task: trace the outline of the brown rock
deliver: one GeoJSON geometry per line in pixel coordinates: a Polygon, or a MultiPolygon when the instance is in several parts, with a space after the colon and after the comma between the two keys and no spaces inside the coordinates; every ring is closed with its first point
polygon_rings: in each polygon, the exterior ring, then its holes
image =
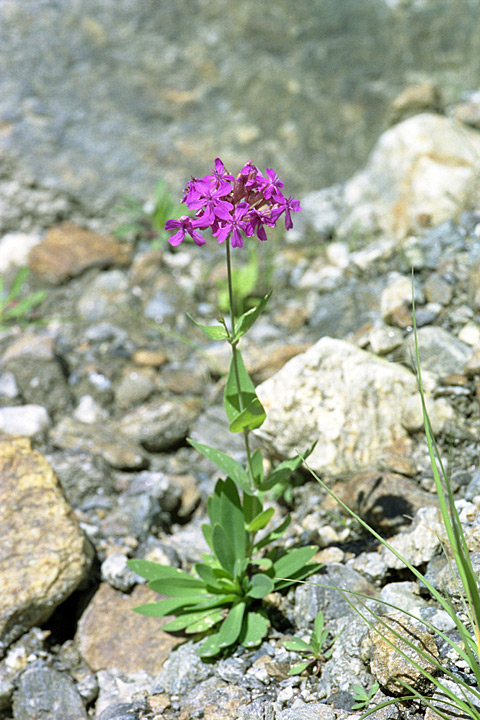
{"type": "Polygon", "coordinates": [[[31,627],[46,621],[58,605],[74,591],[86,576],[91,564],[93,550],[78,526],[70,507],[64,498],[53,470],[40,453],[32,450],[30,442],[24,438],[10,438],[0,437],[0,588],[0,651],[31,627]]]}
{"type": "Polygon", "coordinates": [[[431,687],[431,683],[421,669],[430,674],[435,673],[436,667],[435,661],[439,662],[439,653],[432,635],[423,627],[416,624],[409,618],[401,612],[393,612],[381,618],[389,624],[387,629],[380,623],[370,631],[369,638],[373,645],[370,667],[372,674],[389,693],[395,696],[405,694],[405,687],[400,682],[406,683],[421,693],[427,692],[431,687]],[[422,654],[402,639],[405,638],[419,649],[422,654]],[[420,668],[415,667],[415,662],[420,668]]]}
{"type": "Polygon", "coordinates": [[[32,271],[52,284],[60,284],[69,278],[77,276],[88,268],[97,267],[105,268],[117,265],[124,266],[129,264],[131,257],[131,247],[110,236],[105,236],[79,227],[71,223],[63,223],[50,229],[43,241],[34,247],[29,254],[29,265],[32,271]]]}
{"type": "Polygon", "coordinates": [[[166,354],[161,351],[154,351],[142,349],[138,349],[132,356],[132,361],[138,365],[150,367],[159,367],[164,364],[167,360],[166,354]]]}
{"type": "Polygon", "coordinates": [[[154,674],[159,672],[173,647],[179,644],[182,640],[162,631],[161,627],[173,618],[151,618],[133,612],[133,608],[156,600],[159,596],[144,585],[137,586],[130,596],[114,590],[106,583],[102,583],[80,620],[76,636],[83,658],[94,672],[101,670],[114,668],[122,672],[131,673],[145,671],[154,674]]]}

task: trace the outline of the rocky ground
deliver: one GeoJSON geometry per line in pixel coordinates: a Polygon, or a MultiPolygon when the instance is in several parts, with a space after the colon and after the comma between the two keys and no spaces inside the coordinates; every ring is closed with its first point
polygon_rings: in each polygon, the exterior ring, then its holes
{"type": "MultiPolygon", "coordinates": [[[[161,631],[162,621],[138,616],[130,610],[153,595],[126,566],[127,557],[145,557],[188,570],[206,548],[200,529],[217,471],[186,444],[187,436],[228,451],[242,460],[242,444],[226,430],[221,396],[229,355],[221,345],[208,344],[185,315],[188,311],[203,322],[213,319],[225,278],[223,251],[210,240],[205,247],[153,248],[146,239],[129,242],[79,227],[77,218],[52,226],[47,210],[45,226],[28,233],[9,233],[0,239],[0,264],[7,287],[22,264],[31,270],[21,295],[43,288],[47,295],[24,326],[4,323],[0,336],[0,717],[21,720],[52,718],[123,720],[128,718],[278,720],[351,717],[354,684],[369,688],[379,679],[378,701],[399,691],[388,681],[390,653],[331,585],[363,592],[376,601],[389,601],[453,633],[453,623],[393,556],[377,545],[334,504],[308,472],[297,473],[288,494],[271,500],[278,516],[293,516],[285,543],[317,544],[324,569],[307,584],[271,598],[272,631],[257,651],[240,650],[213,663],[202,663],[195,653],[196,642],[161,631]],[[335,642],[333,654],[315,674],[287,675],[296,656],[281,645],[289,635],[308,635],[320,608],[335,642]]],[[[441,554],[441,529],[428,461],[412,359],[411,267],[415,268],[415,292],[422,365],[432,423],[442,449],[450,455],[453,483],[475,563],[479,548],[480,312],[480,134],[445,115],[421,114],[397,124],[381,136],[364,169],[347,182],[304,196],[295,229],[286,237],[279,231],[259,248],[260,293],[275,289],[267,311],[241,347],[269,417],[255,438],[273,464],[318,441],[309,463],[364,518],[413,563],[454,594],[441,554]]],[[[421,716],[421,706],[390,706],[387,717],[421,716]]],[[[437,641],[439,654],[454,668],[457,660],[437,641]]]]}

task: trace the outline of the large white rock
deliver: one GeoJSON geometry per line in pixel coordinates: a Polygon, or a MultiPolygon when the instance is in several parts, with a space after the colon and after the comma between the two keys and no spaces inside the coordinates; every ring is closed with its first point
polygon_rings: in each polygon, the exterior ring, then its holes
{"type": "Polygon", "coordinates": [[[455,218],[463,209],[473,206],[477,200],[480,187],[480,133],[453,119],[431,113],[422,113],[393,126],[381,135],[364,169],[344,184],[343,207],[341,213],[343,219],[338,230],[340,236],[349,236],[353,233],[363,234],[378,231],[401,238],[426,226],[435,225],[447,219],[455,218]]]}
{"type": "Polygon", "coordinates": [[[258,387],[257,393],[267,412],[267,420],[257,433],[281,458],[293,457],[297,451],[303,451],[317,440],[317,445],[308,462],[315,470],[333,476],[352,472],[367,467],[375,467],[386,451],[397,441],[408,435],[401,423],[403,406],[417,391],[416,380],[411,372],[400,364],[391,363],[359,349],[345,341],[324,337],[304,353],[290,360],[281,370],[258,387]]]}

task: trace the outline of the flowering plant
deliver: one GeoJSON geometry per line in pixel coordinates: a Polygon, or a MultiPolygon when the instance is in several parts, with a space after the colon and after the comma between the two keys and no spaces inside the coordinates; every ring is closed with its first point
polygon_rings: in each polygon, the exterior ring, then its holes
{"type": "Polygon", "coordinates": [[[151,588],[168,598],[136,609],[139,613],[153,616],[175,615],[176,619],[164,626],[166,630],[207,634],[198,652],[203,657],[210,657],[239,644],[248,647],[257,646],[266,634],[270,623],[263,599],[272,592],[280,590],[305,578],[319,569],[319,565],[311,561],[318,548],[313,546],[286,549],[274,544],[289,527],[289,516],[271,530],[265,531],[274,514],[274,507],[264,507],[265,495],[300,466],[302,460],[299,456],[281,463],[268,476],[264,475],[263,460],[260,450],[251,451],[249,434],[266,420],[266,415],[238,348],[239,341],[252,326],[266,307],[271,294],[267,294],[253,307],[236,319],[233,312],[234,304],[230,247],[242,248],[245,237],[257,236],[260,241],[267,240],[266,227],[274,227],[283,214],[287,230],[292,227],[291,213],[301,210],[299,201],[290,196],[286,199],[282,192],[283,184],[273,170],[267,169],[265,177],[252,162],[247,163],[236,177],[228,173],[222,161],[217,158],[213,172],[200,179],[192,178],[184,192],[183,201],[195,215],[167,221],[164,228],[176,231],[168,241],[176,247],[189,235],[199,247],[207,242],[200,231],[209,228],[219,243],[225,243],[230,316],[230,323],[221,315],[216,325],[204,325],[192,320],[211,340],[225,340],[231,345],[232,357],[224,391],[224,405],[231,433],[243,433],[246,459],[245,466],[221,450],[190,440],[192,446],[216,465],[227,477],[218,481],[207,505],[210,523],[203,526],[203,533],[210,550],[193,568],[195,575],[143,559],[129,560],[129,567],[147,579],[151,588]]]}

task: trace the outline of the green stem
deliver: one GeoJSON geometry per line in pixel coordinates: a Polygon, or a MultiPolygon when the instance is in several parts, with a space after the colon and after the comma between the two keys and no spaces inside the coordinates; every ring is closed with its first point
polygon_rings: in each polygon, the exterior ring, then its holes
{"type": "MultiPolygon", "coordinates": [[[[226,240],[227,275],[231,326],[231,337],[235,337],[235,321],[234,314],[233,291],[230,244],[230,235],[226,240]]],[[[234,371],[236,380],[239,403],[239,409],[241,413],[244,409],[244,406],[240,388],[240,382],[238,366],[237,351],[237,340],[230,343],[232,348],[234,371]]],[[[246,428],[243,432],[247,458],[247,467],[251,488],[255,487],[250,448],[249,443],[249,432],[246,428]]]]}

